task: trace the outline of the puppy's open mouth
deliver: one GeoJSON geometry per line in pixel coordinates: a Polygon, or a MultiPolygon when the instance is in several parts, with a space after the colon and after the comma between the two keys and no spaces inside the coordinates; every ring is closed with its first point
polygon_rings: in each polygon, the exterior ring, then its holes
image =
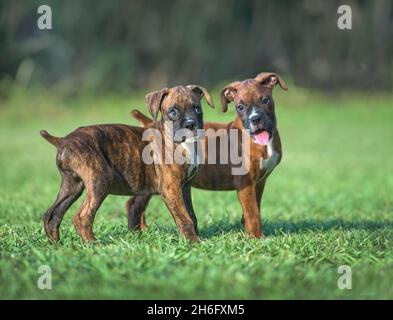
{"type": "Polygon", "coordinates": [[[268,131],[264,130],[258,130],[251,134],[252,139],[253,137],[254,142],[260,145],[265,146],[267,145],[270,139],[270,135],[268,131]]]}

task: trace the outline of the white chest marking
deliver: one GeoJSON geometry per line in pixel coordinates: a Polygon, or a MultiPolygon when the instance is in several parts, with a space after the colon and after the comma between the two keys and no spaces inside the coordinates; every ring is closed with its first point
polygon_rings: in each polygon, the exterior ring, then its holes
{"type": "Polygon", "coordinates": [[[273,139],[270,139],[267,145],[267,150],[268,158],[265,159],[263,158],[260,159],[260,169],[265,171],[264,175],[260,178],[262,179],[263,178],[274,169],[277,164],[279,158],[279,154],[276,151],[273,146],[273,139]]]}
{"type": "Polygon", "coordinates": [[[182,147],[187,150],[187,155],[189,164],[188,167],[187,177],[186,180],[190,180],[192,178],[197,174],[199,166],[201,162],[201,160],[196,147],[196,143],[192,141],[191,143],[189,142],[185,142],[181,143],[182,147]]]}

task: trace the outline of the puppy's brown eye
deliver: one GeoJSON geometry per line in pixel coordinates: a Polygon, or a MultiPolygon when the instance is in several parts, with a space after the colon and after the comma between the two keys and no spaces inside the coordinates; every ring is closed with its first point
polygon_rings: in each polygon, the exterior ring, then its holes
{"type": "Polygon", "coordinates": [[[237,111],[239,112],[243,112],[245,108],[244,105],[240,104],[236,106],[237,111]]]}
{"type": "Polygon", "coordinates": [[[266,97],[267,98],[262,98],[261,103],[265,105],[270,105],[271,103],[271,99],[266,97]]]}
{"type": "Polygon", "coordinates": [[[172,108],[168,111],[168,115],[172,118],[176,118],[178,114],[178,112],[176,108],[172,108]]]}
{"type": "Polygon", "coordinates": [[[202,112],[201,107],[199,105],[195,105],[194,108],[195,112],[199,114],[202,112]]]}

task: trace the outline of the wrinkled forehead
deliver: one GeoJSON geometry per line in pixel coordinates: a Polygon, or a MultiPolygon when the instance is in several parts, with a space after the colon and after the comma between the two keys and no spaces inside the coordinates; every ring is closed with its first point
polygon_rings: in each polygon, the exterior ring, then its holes
{"type": "Polygon", "coordinates": [[[266,90],[264,90],[264,87],[257,81],[253,79],[249,79],[244,81],[240,84],[238,91],[237,99],[235,100],[241,101],[246,104],[258,102],[261,98],[267,94],[266,90]]]}
{"type": "Polygon", "coordinates": [[[182,86],[178,86],[170,89],[168,94],[164,101],[164,105],[167,107],[177,106],[180,107],[187,107],[192,105],[199,104],[199,100],[196,94],[189,88],[182,86]]]}

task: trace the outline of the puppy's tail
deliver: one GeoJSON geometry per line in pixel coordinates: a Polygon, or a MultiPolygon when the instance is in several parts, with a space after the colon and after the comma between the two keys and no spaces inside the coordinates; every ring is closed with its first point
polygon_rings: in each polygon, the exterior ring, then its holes
{"type": "Polygon", "coordinates": [[[152,126],[154,122],[153,120],[148,117],[138,110],[135,109],[131,111],[131,115],[137,120],[139,121],[140,126],[145,127],[143,128],[148,128],[152,126]]]}
{"type": "Polygon", "coordinates": [[[56,147],[58,147],[61,140],[61,138],[50,135],[46,130],[41,130],[40,132],[41,136],[45,139],[50,143],[56,147]]]}

